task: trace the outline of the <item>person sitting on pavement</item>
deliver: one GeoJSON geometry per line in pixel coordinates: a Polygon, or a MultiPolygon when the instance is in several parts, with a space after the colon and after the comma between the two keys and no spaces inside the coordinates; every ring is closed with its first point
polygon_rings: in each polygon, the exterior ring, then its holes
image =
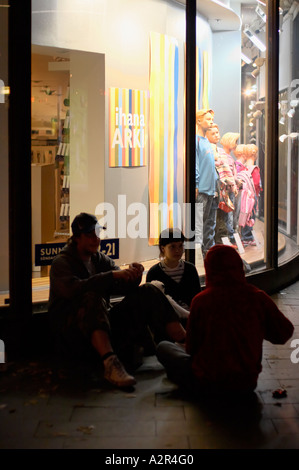
{"type": "Polygon", "coordinates": [[[152,266],[149,270],[146,277],[146,282],[153,282],[160,281],[163,285],[163,290],[165,294],[173,304],[184,326],[189,315],[190,307],[193,297],[201,291],[200,279],[196,267],[191,263],[183,259],[185,237],[182,231],[177,228],[164,229],[160,234],[159,239],[160,262],[152,266]]]}
{"type": "Polygon", "coordinates": [[[244,397],[252,394],[257,385],[258,377],[262,369],[262,351],[263,341],[266,340],[274,344],[284,344],[293,335],[294,325],[286,318],[273,301],[265,292],[246,281],[241,257],[234,248],[224,245],[214,245],[208,252],[204,262],[206,277],[206,288],[194,297],[192,302],[186,330],[186,338],[185,349],[181,346],[164,341],[157,346],[157,358],[165,368],[169,379],[178,384],[180,388],[197,393],[200,396],[225,396],[230,395],[244,397]]]}
{"type": "Polygon", "coordinates": [[[143,347],[144,337],[148,340],[149,332],[153,341],[153,346],[164,339],[181,343],[185,338],[185,330],[181,324],[177,315],[162,292],[150,283],[140,285],[144,268],[141,264],[134,262],[125,269],[120,269],[112,259],[99,251],[100,241],[99,231],[103,229],[94,215],[83,212],[76,216],[72,223],[72,235],[66,245],[53,260],[50,272],[50,290],[48,311],[54,338],[57,345],[73,357],[79,356],[89,349],[96,352],[96,356],[101,358],[104,369],[104,379],[119,387],[130,387],[136,383],[135,378],[127,372],[124,363],[133,364],[135,347],[143,347]],[[112,306],[111,299],[112,294],[122,295],[122,300],[112,306]]]}

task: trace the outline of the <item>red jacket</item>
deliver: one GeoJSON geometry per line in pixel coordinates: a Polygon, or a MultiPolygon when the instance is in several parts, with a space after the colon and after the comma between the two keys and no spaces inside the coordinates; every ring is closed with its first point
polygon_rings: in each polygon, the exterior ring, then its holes
{"type": "Polygon", "coordinates": [[[194,297],[187,326],[186,350],[192,357],[192,368],[202,387],[231,390],[252,390],[256,387],[258,376],[261,371],[262,349],[263,339],[275,344],[283,344],[292,336],[294,328],[291,322],[285,317],[272,300],[265,292],[248,283],[245,278],[242,261],[236,250],[231,247],[223,245],[215,245],[208,253],[205,259],[206,281],[206,289],[194,297]]]}

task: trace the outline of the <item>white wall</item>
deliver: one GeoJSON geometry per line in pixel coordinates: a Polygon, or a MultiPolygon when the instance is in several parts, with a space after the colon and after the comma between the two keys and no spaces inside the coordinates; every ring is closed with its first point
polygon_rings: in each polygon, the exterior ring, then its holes
{"type": "MultiPolygon", "coordinates": [[[[179,201],[183,203],[184,193],[184,97],[185,29],[185,9],[181,5],[163,0],[86,0],[82,1],[64,0],[32,0],[32,43],[36,44],[101,54],[105,57],[105,84],[106,96],[110,87],[114,87],[149,90],[149,65],[150,61],[149,38],[151,31],[159,32],[177,38],[179,47],[178,153],[179,157],[179,201]]],[[[203,50],[207,50],[210,56],[211,104],[216,114],[215,118],[221,127],[222,132],[239,130],[240,95],[239,91],[240,83],[240,50],[237,51],[239,33],[216,33],[212,44],[212,32],[206,20],[197,17],[197,45],[203,50]],[[214,68],[218,60],[221,66],[214,68]]],[[[118,195],[125,195],[127,208],[132,202],[141,202],[148,209],[148,166],[137,168],[108,168],[108,99],[105,99],[105,138],[104,193],[102,184],[96,185],[97,176],[102,183],[102,174],[98,176],[94,159],[99,158],[99,151],[88,151],[89,166],[95,169],[93,179],[84,190],[84,199],[81,191],[74,195],[75,187],[70,187],[72,216],[87,206],[89,211],[94,211],[97,205],[104,200],[118,207],[118,195]]],[[[158,248],[149,246],[147,239],[137,239],[133,242],[129,239],[120,239],[120,263],[136,260],[143,261],[158,256],[158,248]]],[[[89,72],[87,67],[81,71],[82,77],[89,72]]]]}
{"type": "Polygon", "coordinates": [[[298,54],[298,51],[292,51],[292,21],[291,16],[284,21],[281,33],[279,37],[279,90],[283,90],[289,87],[292,79],[292,65],[291,61],[294,54],[298,54]]]}
{"type": "Polygon", "coordinates": [[[94,213],[96,204],[104,200],[105,145],[105,55],[91,52],[71,51],[70,56],[70,170],[70,221],[80,212],[87,212],[94,213]]]}
{"type": "Polygon", "coordinates": [[[211,108],[215,111],[214,121],[218,124],[221,136],[227,132],[240,132],[241,118],[240,114],[241,112],[241,64],[240,53],[241,31],[234,31],[232,32],[215,32],[213,35],[213,66],[211,108]]]}

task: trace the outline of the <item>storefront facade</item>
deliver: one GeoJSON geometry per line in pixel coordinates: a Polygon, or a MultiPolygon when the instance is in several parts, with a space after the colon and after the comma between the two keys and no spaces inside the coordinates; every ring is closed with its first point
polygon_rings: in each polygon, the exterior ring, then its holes
{"type": "MultiPolygon", "coordinates": [[[[261,187],[252,224],[254,242],[250,247],[243,242],[240,230],[235,227],[235,244],[249,267],[247,274],[251,281],[270,292],[298,278],[299,212],[298,196],[299,76],[296,43],[298,39],[298,1],[269,2],[253,1],[239,2],[193,1],[137,0],[50,1],[34,0],[17,5],[2,0],[0,12],[7,36],[2,38],[0,107],[2,127],[1,172],[2,214],[5,221],[1,228],[1,279],[2,311],[18,318],[31,315],[41,305],[46,305],[49,269],[52,257],[68,239],[72,218],[81,211],[93,213],[107,228],[102,248],[122,266],[134,260],[148,265],[158,257],[157,239],[161,230],[168,226],[180,226],[193,241],[195,225],[195,114],[199,108],[212,109],[221,136],[231,132],[239,134],[238,144],[256,145],[258,151],[255,163],[260,169],[261,187]]],[[[200,249],[192,242],[186,246],[186,257],[195,263],[204,281],[204,268],[200,249]]]]}

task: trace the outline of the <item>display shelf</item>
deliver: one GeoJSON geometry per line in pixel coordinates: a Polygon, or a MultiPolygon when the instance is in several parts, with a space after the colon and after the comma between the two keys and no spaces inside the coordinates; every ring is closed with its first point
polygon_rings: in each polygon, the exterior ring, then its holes
{"type": "MultiPolygon", "coordinates": [[[[70,146],[70,112],[67,108],[60,139],[58,143],[58,148],[55,160],[56,162],[56,171],[55,169],[56,176],[55,181],[56,203],[56,233],[68,235],[69,231],[70,220],[70,173],[69,168],[70,146]]],[[[69,93],[69,86],[67,92],[67,96],[64,100],[64,106],[68,108],[70,104],[69,93]]]]}

